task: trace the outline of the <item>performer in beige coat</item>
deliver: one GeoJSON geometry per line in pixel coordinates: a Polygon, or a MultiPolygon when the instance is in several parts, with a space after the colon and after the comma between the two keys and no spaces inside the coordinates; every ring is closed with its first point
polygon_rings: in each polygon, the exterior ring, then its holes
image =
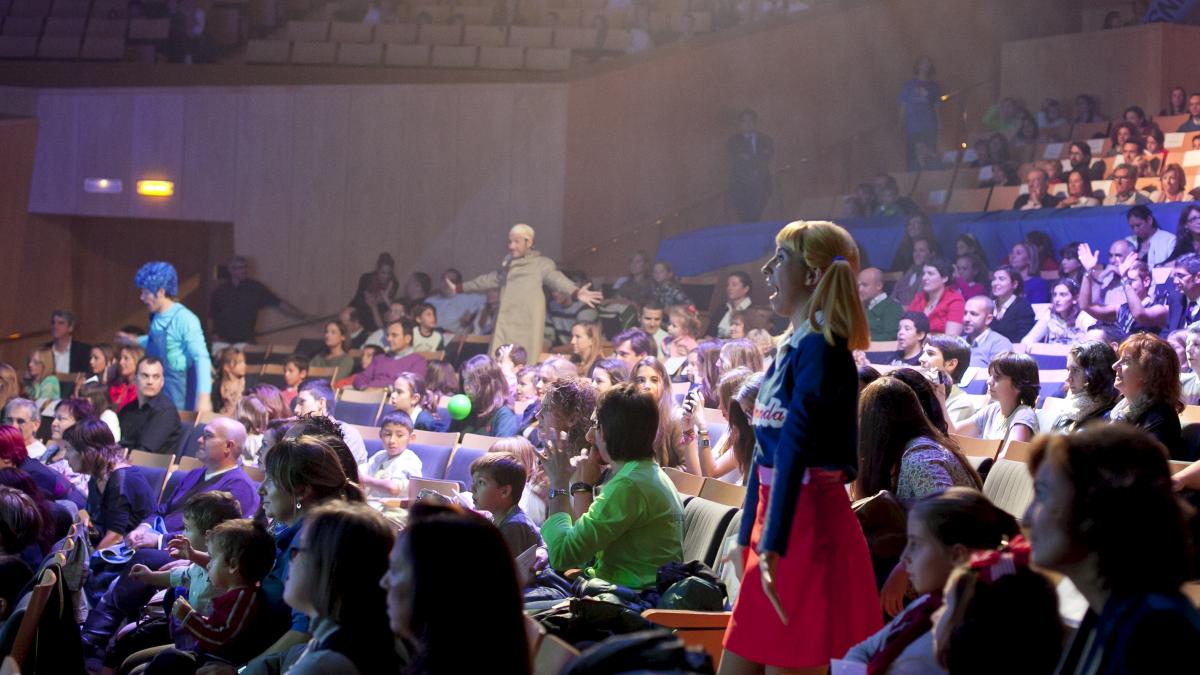
{"type": "MultiPolygon", "coordinates": [[[[499,270],[487,273],[464,283],[461,290],[465,292],[483,292],[493,289],[500,289],[500,307],[490,347],[492,354],[501,345],[509,343],[519,344],[526,349],[532,361],[542,352],[546,307],[545,287],[571,296],[592,308],[603,299],[602,292],[590,289],[590,282],[578,287],[556,268],[556,263],[533,248],[535,234],[533,228],[525,224],[516,224],[510,231],[508,237],[508,253],[499,270]]],[[[458,291],[449,285],[451,296],[458,291]]]]}

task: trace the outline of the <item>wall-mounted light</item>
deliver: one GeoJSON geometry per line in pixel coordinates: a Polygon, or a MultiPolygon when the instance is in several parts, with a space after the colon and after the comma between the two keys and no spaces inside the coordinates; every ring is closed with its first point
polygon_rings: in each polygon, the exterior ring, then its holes
{"type": "Polygon", "coordinates": [[[174,191],[174,183],[170,181],[160,180],[139,180],[137,183],[137,194],[145,196],[164,197],[173,195],[174,191]]]}
{"type": "Polygon", "coordinates": [[[101,194],[116,194],[121,193],[123,189],[123,185],[121,179],[101,178],[84,178],[84,189],[86,193],[101,194]]]}

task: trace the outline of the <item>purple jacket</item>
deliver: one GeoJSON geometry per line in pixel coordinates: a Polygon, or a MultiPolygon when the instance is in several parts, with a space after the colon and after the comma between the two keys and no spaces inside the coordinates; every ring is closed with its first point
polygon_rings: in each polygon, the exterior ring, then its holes
{"type": "Polygon", "coordinates": [[[174,535],[183,532],[183,508],[188,499],[194,494],[210,491],[226,491],[231,493],[242,507],[243,517],[251,518],[257,510],[260,502],[257,485],[239,466],[216,477],[209,481],[204,480],[206,469],[202,467],[187,472],[170,493],[163,498],[153,516],[158,516],[163,518],[168,533],[163,539],[164,544],[174,535]]]}
{"type": "Polygon", "coordinates": [[[365,370],[354,377],[353,384],[356,389],[377,388],[383,388],[390,387],[398,375],[405,372],[418,374],[423,377],[426,371],[426,359],[418,354],[414,353],[398,358],[381,355],[374,358],[365,370]]]}

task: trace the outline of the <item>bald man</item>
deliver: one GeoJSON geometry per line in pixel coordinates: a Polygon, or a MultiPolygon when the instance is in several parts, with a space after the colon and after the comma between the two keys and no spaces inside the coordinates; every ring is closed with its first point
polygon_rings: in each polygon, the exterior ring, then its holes
{"type": "MultiPolygon", "coordinates": [[[[493,354],[501,345],[512,343],[522,345],[531,356],[542,354],[546,307],[545,287],[561,293],[592,307],[603,298],[602,293],[590,289],[590,283],[577,286],[558,269],[555,263],[534,248],[535,231],[528,224],[517,224],[511,228],[508,237],[508,253],[498,270],[482,275],[464,283],[461,292],[484,292],[495,289],[500,290],[500,306],[490,349],[493,354]]],[[[460,290],[447,283],[446,293],[451,297],[460,290]]]]}
{"type": "Polygon", "coordinates": [[[888,296],[883,290],[883,275],[879,268],[870,267],[862,270],[858,277],[858,293],[866,311],[872,341],[888,341],[895,340],[900,319],[904,309],[898,302],[888,296]]]}

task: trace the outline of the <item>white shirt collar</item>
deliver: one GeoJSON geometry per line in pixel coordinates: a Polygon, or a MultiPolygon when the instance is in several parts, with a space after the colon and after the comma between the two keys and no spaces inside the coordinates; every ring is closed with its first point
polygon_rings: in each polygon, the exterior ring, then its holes
{"type": "Polygon", "coordinates": [[[867,308],[868,310],[872,309],[881,302],[887,299],[888,295],[884,292],[882,292],[868,301],[867,308]]]}
{"type": "Polygon", "coordinates": [[[235,469],[240,465],[235,465],[230,467],[226,469],[219,470],[214,472],[205,472],[204,480],[207,481],[224,474],[235,469]]]}

